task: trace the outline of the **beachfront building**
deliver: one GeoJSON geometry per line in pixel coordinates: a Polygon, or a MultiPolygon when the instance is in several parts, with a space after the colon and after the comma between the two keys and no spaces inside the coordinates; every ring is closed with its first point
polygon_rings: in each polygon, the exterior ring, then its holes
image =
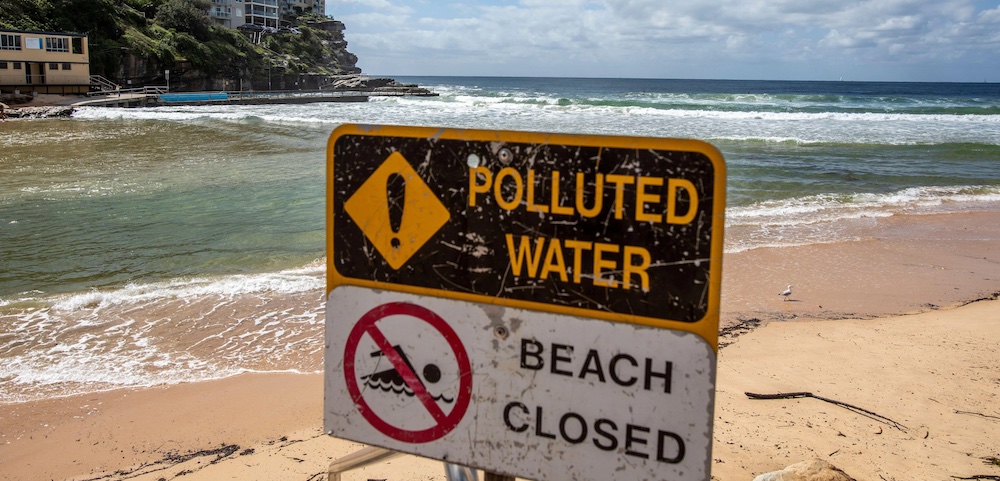
{"type": "Polygon", "coordinates": [[[244,24],[257,25],[267,27],[278,27],[283,17],[305,13],[316,13],[323,14],[325,10],[325,0],[212,0],[208,15],[217,23],[225,27],[236,28],[244,24]]]}
{"type": "Polygon", "coordinates": [[[208,15],[218,24],[231,28],[236,28],[246,24],[264,27],[277,27],[279,23],[279,0],[212,0],[208,15]]]}
{"type": "Polygon", "coordinates": [[[3,93],[46,94],[78,94],[87,93],[90,88],[90,71],[88,47],[88,37],[84,34],[0,30],[0,89],[3,93]]]}
{"type": "Polygon", "coordinates": [[[283,17],[289,15],[298,15],[304,13],[314,13],[322,15],[325,13],[325,0],[280,0],[281,8],[281,14],[283,17]]]}
{"type": "Polygon", "coordinates": [[[245,24],[258,25],[268,27],[277,28],[279,21],[279,11],[278,0],[249,0],[245,2],[242,2],[244,15],[243,19],[245,24]]]}
{"type": "Polygon", "coordinates": [[[210,18],[220,25],[232,28],[242,23],[242,1],[237,9],[235,0],[212,0],[209,10],[209,14],[210,18]],[[238,23],[234,23],[234,18],[238,19],[238,23]]]}

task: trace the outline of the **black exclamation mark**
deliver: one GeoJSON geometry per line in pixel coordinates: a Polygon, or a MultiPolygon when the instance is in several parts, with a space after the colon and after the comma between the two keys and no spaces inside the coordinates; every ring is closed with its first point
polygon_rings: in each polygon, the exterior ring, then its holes
{"type": "Polygon", "coordinates": [[[400,240],[398,236],[401,226],[405,201],[405,179],[400,173],[391,173],[388,177],[386,183],[389,220],[390,228],[394,235],[390,241],[393,248],[399,248],[401,244],[400,240]]]}

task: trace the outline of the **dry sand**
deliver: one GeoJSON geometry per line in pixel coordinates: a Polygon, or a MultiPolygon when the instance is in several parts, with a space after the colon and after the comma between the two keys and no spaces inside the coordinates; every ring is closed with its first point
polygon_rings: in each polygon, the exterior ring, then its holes
{"type": "MultiPolygon", "coordinates": [[[[723,289],[723,346],[719,356],[712,471],[714,480],[749,480],[758,474],[816,457],[829,461],[859,480],[939,480],[1000,475],[1000,299],[1000,213],[893,218],[878,237],[843,243],[774,250],[764,249],[725,256],[723,289]],[[801,391],[866,410],[860,411],[813,397],[772,400],[749,400],[745,392],[772,394],[801,391]],[[788,282],[796,286],[790,302],[776,295],[788,282]]],[[[126,390],[3,406],[0,415],[0,478],[11,480],[71,479],[80,480],[313,480],[324,479],[329,462],[362,446],[322,435],[322,374],[255,374],[217,381],[140,390],[126,390]]],[[[344,480],[402,480],[445,479],[441,462],[404,456],[344,475],[344,480]]]]}
{"type": "Polygon", "coordinates": [[[13,108],[28,107],[40,107],[57,106],[70,105],[88,98],[85,96],[49,94],[40,94],[33,97],[29,102],[10,106],[13,108]]]}

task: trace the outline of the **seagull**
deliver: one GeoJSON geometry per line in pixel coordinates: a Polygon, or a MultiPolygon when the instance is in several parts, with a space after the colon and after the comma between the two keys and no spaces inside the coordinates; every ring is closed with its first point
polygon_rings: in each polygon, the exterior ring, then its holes
{"type": "Polygon", "coordinates": [[[788,285],[786,289],[778,294],[779,296],[783,296],[784,297],[783,301],[787,301],[790,296],[792,292],[792,285],[788,285]]]}

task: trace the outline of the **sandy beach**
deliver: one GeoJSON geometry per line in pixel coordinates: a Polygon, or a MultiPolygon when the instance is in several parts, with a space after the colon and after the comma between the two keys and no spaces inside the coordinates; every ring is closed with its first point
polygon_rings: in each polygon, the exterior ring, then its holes
{"type": "MultiPolygon", "coordinates": [[[[858,480],[969,479],[998,479],[1000,466],[1000,299],[1000,213],[901,216],[886,220],[879,237],[839,243],[775,249],[759,249],[725,256],[712,467],[713,480],[744,480],[812,458],[825,459],[858,480]],[[751,400],[745,392],[765,394],[807,392],[815,396],[770,400],[751,400]],[[790,283],[795,293],[786,301],[776,294],[790,283]]],[[[331,461],[362,446],[322,434],[322,374],[245,374],[217,381],[135,390],[123,390],[6,405],[0,411],[0,469],[7,480],[170,480],[322,480],[331,461]]],[[[412,456],[403,456],[344,475],[344,479],[444,480],[443,463],[412,456]]]]}
{"type": "Polygon", "coordinates": [[[9,107],[13,109],[18,109],[26,107],[47,107],[67,105],[87,99],[86,96],[63,95],[51,94],[40,94],[30,97],[29,101],[25,103],[9,103],[9,107]]]}

